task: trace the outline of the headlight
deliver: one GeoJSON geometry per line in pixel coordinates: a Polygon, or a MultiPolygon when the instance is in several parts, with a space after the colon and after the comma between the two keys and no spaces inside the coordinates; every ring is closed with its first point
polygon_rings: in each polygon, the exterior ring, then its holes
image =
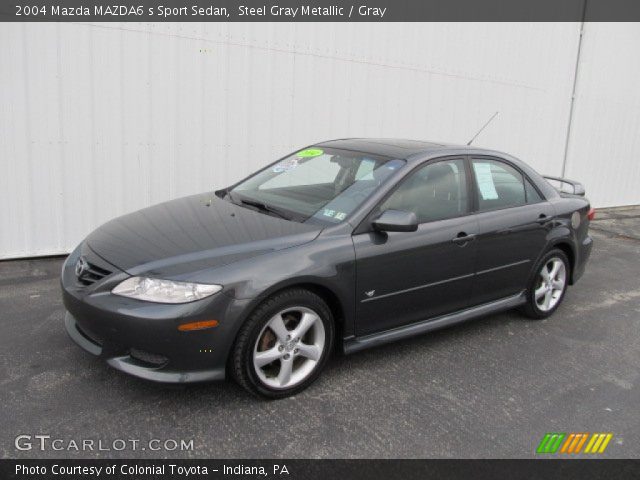
{"type": "Polygon", "coordinates": [[[125,280],[115,287],[111,292],[114,294],[150,302],[179,304],[196,301],[214,294],[222,290],[222,286],[219,285],[178,282],[169,280],[143,277],[132,277],[125,280]]]}

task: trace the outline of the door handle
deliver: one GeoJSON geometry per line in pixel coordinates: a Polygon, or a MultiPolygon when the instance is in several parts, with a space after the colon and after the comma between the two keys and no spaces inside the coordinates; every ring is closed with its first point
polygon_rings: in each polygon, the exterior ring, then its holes
{"type": "Polygon", "coordinates": [[[452,242],[460,245],[463,246],[468,242],[472,241],[476,238],[476,234],[467,234],[464,232],[460,232],[457,236],[452,239],[452,242]]]}
{"type": "Polygon", "coordinates": [[[547,216],[546,214],[542,213],[542,215],[541,213],[536,221],[537,223],[542,224],[546,223],[552,220],[553,220],[554,216],[547,216]]]}

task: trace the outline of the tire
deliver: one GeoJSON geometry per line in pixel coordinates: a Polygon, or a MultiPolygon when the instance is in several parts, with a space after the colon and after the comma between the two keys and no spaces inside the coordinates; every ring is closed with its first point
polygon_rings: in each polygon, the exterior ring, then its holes
{"type": "Polygon", "coordinates": [[[532,277],[527,288],[526,295],[526,304],[520,308],[521,312],[530,318],[538,320],[547,318],[555,312],[564,298],[569,282],[571,272],[569,262],[565,252],[555,248],[545,254],[537,263],[532,277]],[[554,274],[554,268],[558,268],[558,271],[554,274]],[[546,270],[546,277],[544,273],[546,270]]]}
{"type": "Polygon", "coordinates": [[[237,383],[254,395],[272,399],[288,397],[304,390],[317,379],[324,367],[333,349],[335,330],[334,320],[330,309],[321,297],[307,289],[296,288],[277,293],[268,298],[255,309],[240,330],[233,348],[230,366],[231,374],[237,383]]]}

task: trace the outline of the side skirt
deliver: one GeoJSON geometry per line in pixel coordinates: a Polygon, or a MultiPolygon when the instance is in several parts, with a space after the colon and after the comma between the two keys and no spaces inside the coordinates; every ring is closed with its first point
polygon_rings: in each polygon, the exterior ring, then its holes
{"type": "Polygon", "coordinates": [[[349,354],[365,349],[439,329],[467,321],[478,317],[511,309],[526,303],[525,291],[515,295],[467,309],[454,313],[441,316],[400,327],[360,337],[352,337],[344,339],[344,353],[349,354]]]}

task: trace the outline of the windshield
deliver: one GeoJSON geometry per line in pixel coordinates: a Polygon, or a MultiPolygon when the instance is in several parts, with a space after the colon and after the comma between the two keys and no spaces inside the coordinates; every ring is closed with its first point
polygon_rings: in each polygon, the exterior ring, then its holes
{"type": "Polygon", "coordinates": [[[406,162],[399,160],[356,152],[326,148],[309,148],[298,152],[259,172],[231,190],[229,196],[230,201],[296,221],[329,224],[341,222],[393,173],[406,162]]]}

